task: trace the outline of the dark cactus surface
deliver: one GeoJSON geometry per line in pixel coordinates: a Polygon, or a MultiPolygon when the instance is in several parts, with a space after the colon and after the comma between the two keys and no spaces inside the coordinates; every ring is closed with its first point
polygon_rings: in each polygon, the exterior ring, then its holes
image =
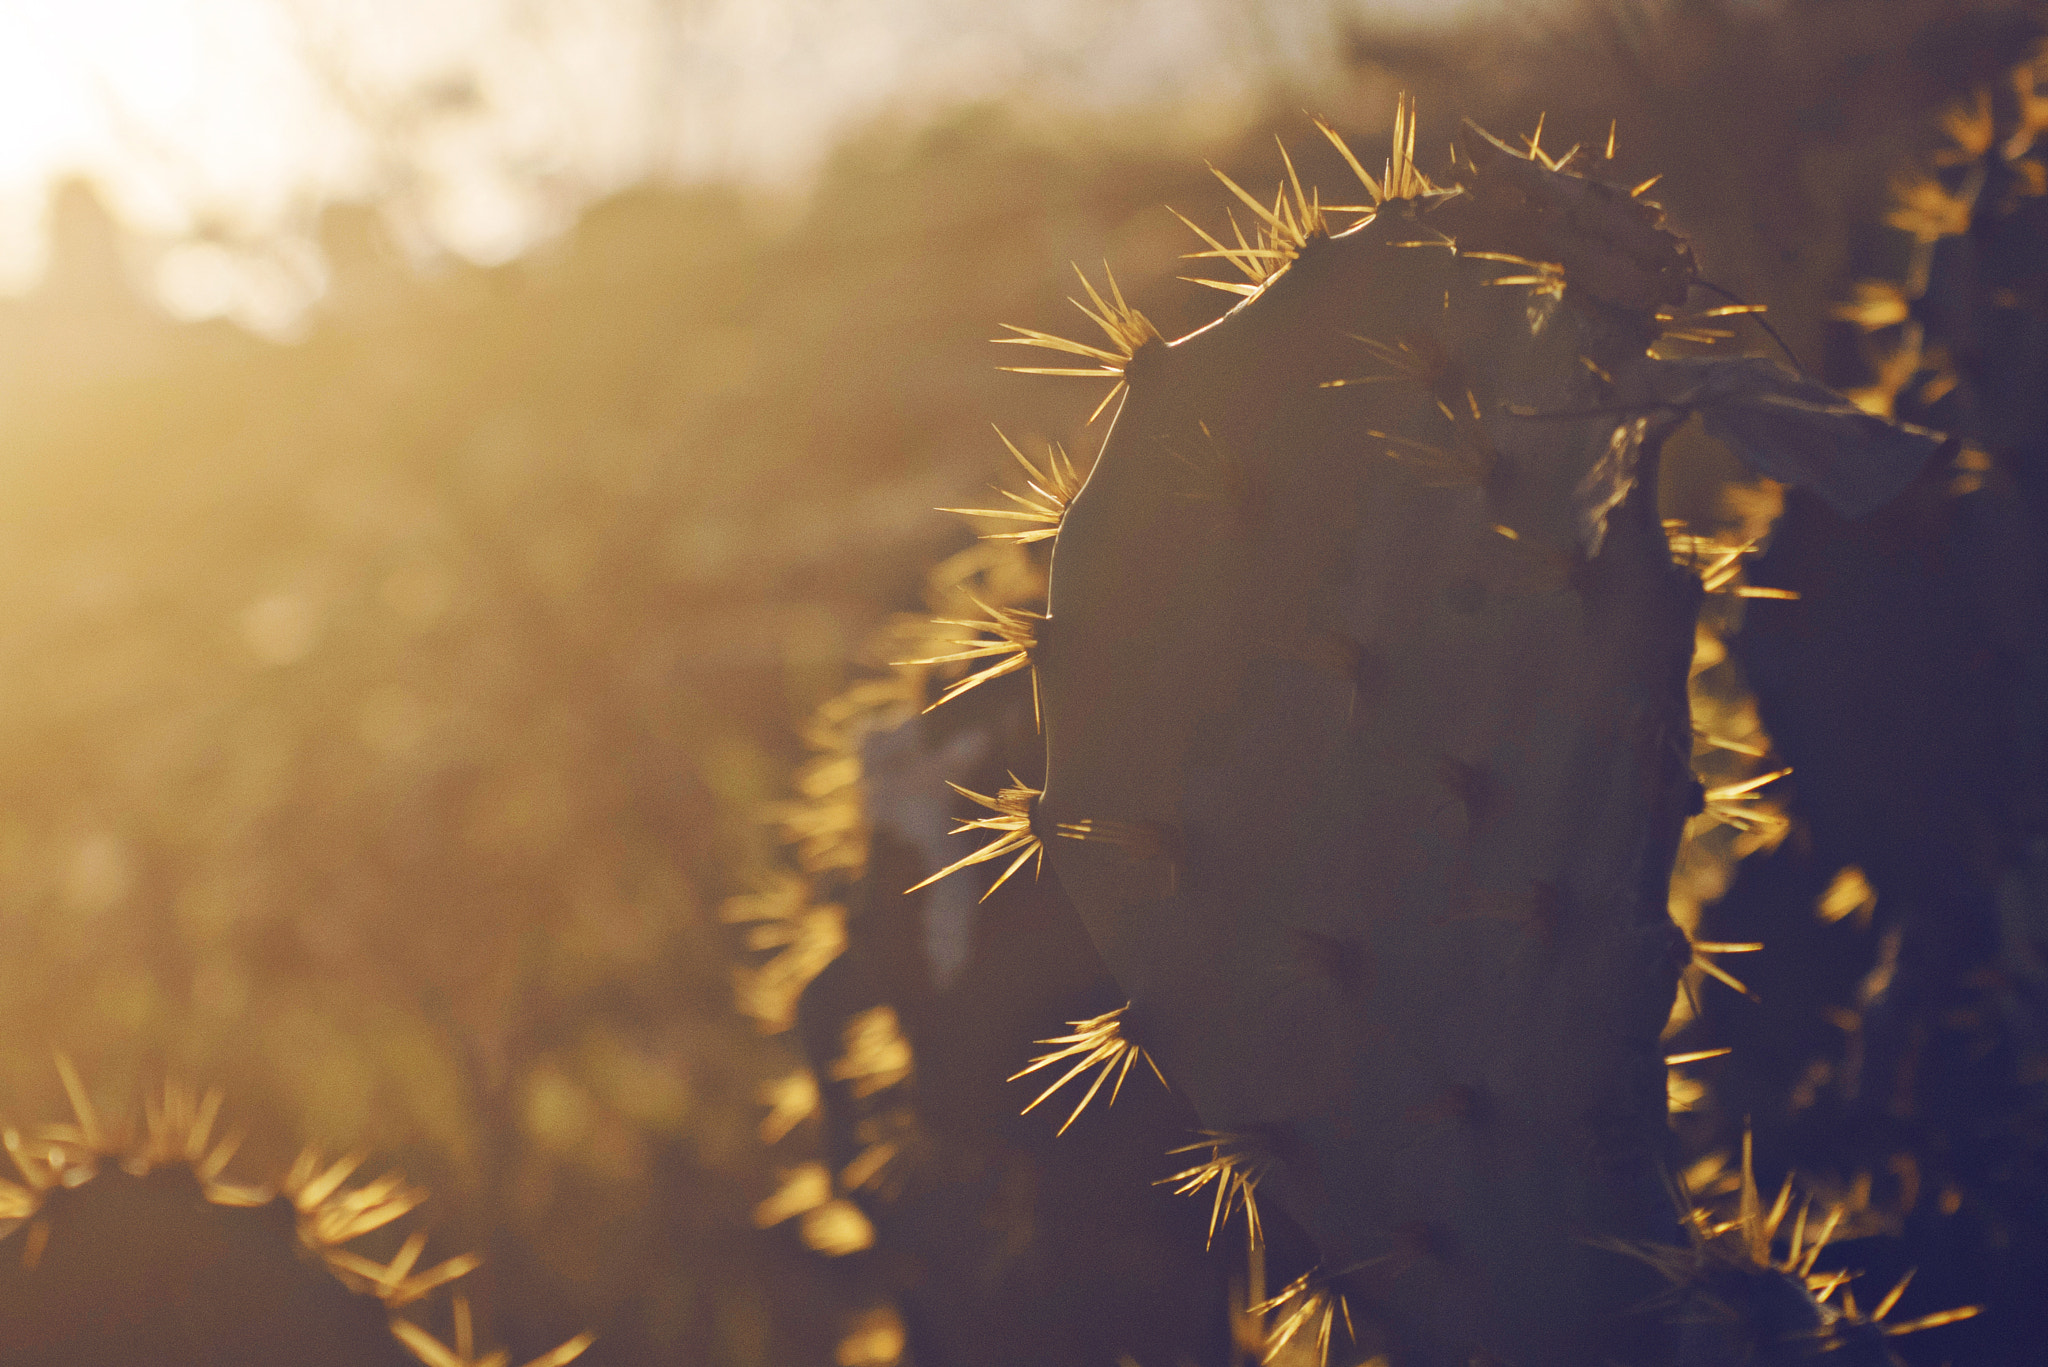
{"type": "MultiPolygon", "coordinates": [[[[509,1367],[505,1351],[479,1352],[468,1298],[445,1288],[478,1267],[473,1254],[423,1262],[428,1236],[416,1229],[384,1257],[369,1256],[360,1240],[392,1230],[427,1197],[396,1174],[353,1183],[361,1157],[322,1162],[310,1149],[276,1182],[254,1187],[224,1177],[241,1138],[214,1132],[222,1097],[167,1086],[148,1105],[139,1134],[104,1124],[75,1070],[59,1059],[76,1120],[3,1135],[18,1182],[0,1179],[0,1359],[6,1367],[238,1367],[291,1362],[338,1367],[509,1367]]],[[[530,1361],[525,1367],[565,1367],[592,1344],[586,1333],[530,1361]]]]}
{"type": "Polygon", "coordinates": [[[1404,108],[1383,177],[1371,177],[1328,128],[1369,202],[1338,210],[1288,174],[1270,207],[1226,181],[1255,217],[1253,237],[1201,234],[1244,302],[1213,324],[1168,344],[1114,287],[1086,289],[1102,346],[1018,327],[1014,340],[1096,363],[1022,370],[1111,378],[1113,424],[1085,486],[1044,505],[1056,533],[1046,614],[990,613],[952,659],[995,660],[984,681],[1029,668],[1045,747],[1042,785],[1012,775],[961,822],[987,843],[939,874],[986,863],[1005,881],[1049,861],[1125,1000],[1045,1042],[1082,1106],[1156,1074],[1193,1107],[1207,1159],[1181,1174],[1262,1233],[1276,1211],[1306,1234],[1315,1266],[1258,1305],[1269,1354],[1294,1343],[1415,1363],[1719,1360],[1794,1333],[1842,1342],[1858,1317],[1817,1301],[1800,1250],[1775,1263],[1768,1232],[1737,1260],[1757,1291],[1723,1329],[1680,1331],[1691,1316],[1648,1307],[1706,1299],[1731,1265],[1673,1187],[1662,1034],[1681,969],[1703,956],[1666,912],[1672,864],[1687,821],[1702,809],[1687,696],[1702,580],[1675,556],[1656,506],[1660,447],[1690,415],[1757,472],[1804,485],[1848,516],[1869,513],[1909,483],[1939,445],[1763,358],[1683,354],[1709,318],[1749,311],[1698,301],[1690,251],[1605,156],[1514,149],[1468,126],[1448,173],[1433,180],[1414,163],[1415,116],[1404,108]]]}

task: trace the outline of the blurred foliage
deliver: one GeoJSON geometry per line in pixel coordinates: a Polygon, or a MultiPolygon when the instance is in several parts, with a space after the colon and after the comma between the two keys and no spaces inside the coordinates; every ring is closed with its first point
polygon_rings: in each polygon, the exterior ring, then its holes
{"type": "Polygon", "coordinates": [[[759,1087],[793,1065],[733,1009],[720,898],[744,886],[766,843],[753,818],[798,753],[797,721],[840,683],[850,643],[916,586],[925,560],[966,535],[926,509],[977,495],[1000,385],[982,344],[992,320],[1064,309],[1043,262],[1102,250],[1154,277],[1172,269],[1175,227],[1158,204],[1200,168],[1102,164],[1034,143],[989,115],[847,151],[807,206],[651,188],[600,205],[562,243],[514,265],[416,278],[382,247],[374,213],[329,213],[334,296],[303,342],[277,347],[219,324],[175,327],[122,284],[119,236],[82,186],[63,192],[50,281],[0,310],[7,495],[0,512],[0,614],[11,663],[0,730],[0,908],[15,967],[0,983],[0,1115],[20,1125],[63,1109],[48,1050],[74,1054],[106,1110],[116,1114],[165,1074],[223,1085],[255,1133],[236,1171],[269,1178],[300,1141],[375,1149],[434,1191],[445,1240],[486,1253],[478,1309],[518,1359],[589,1323],[605,1334],[591,1360],[803,1361],[830,1358],[838,1316],[776,1314],[770,1295],[830,1299],[791,1241],[748,1228],[777,1179],[756,1135],[759,1087]]]}

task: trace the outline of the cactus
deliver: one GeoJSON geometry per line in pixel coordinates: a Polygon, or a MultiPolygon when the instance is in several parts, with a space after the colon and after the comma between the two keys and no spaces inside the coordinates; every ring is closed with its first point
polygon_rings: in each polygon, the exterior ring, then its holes
{"type": "Polygon", "coordinates": [[[1704,957],[1668,919],[1665,893],[1682,827],[1705,800],[1691,773],[1686,687],[1701,580],[1675,561],[1654,503],[1660,443],[1691,413],[1756,470],[1809,487],[1851,516],[1878,506],[1915,474],[1939,439],[1888,423],[1761,358],[1676,355],[1722,307],[1687,313],[1696,275],[1686,246],[1606,156],[1514,149],[1472,128],[1441,182],[1416,165],[1414,112],[1403,105],[1384,175],[1374,178],[1327,127],[1367,200],[1340,210],[1304,188],[1291,160],[1270,203],[1224,179],[1255,225],[1203,236],[1206,257],[1243,278],[1203,282],[1244,297],[1222,320],[1168,344],[1111,282],[1081,306],[1107,340],[1083,344],[1021,327],[1008,339],[1094,361],[1028,372],[1109,377],[1112,426],[1084,488],[1058,503],[1048,612],[1024,637],[991,617],[983,657],[1031,675],[1042,718],[1045,781],[975,798],[996,812],[961,824],[992,837],[951,867],[1048,861],[1129,1003],[1049,1042],[1090,1096],[1114,1090],[1142,1058],[1193,1105],[1212,1155],[1179,1180],[1265,1224],[1281,1211],[1309,1233],[1322,1263],[1267,1302],[1271,1352],[1296,1342],[1404,1363],[1661,1361],[1679,1351],[1671,1325],[1639,1310],[1657,1279],[1614,1243],[1676,1245],[1679,1224],[1664,1187],[1666,1093],[1660,1036],[1680,968],[1704,957]]]}
{"type": "MultiPolygon", "coordinates": [[[[361,1158],[324,1162],[309,1149],[274,1186],[252,1187],[225,1180],[240,1137],[214,1138],[222,1097],[167,1085],[148,1108],[141,1134],[125,1137],[104,1126],[75,1070],[60,1057],[59,1068],[74,1108],[74,1122],[4,1135],[20,1183],[0,1180],[0,1218],[13,1225],[0,1239],[0,1362],[9,1367],[83,1363],[232,1364],[289,1361],[343,1366],[507,1367],[503,1351],[477,1357],[469,1302],[458,1293],[451,1302],[452,1345],[419,1321],[427,1298],[479,1266],[473,1254],[422,1265],[427,1235],[416,1230],[385,1263],[350,1246],[408,1214],[426,1197],[395,1174],[358,1186],[347,1185],[361,1158]]],[[[526,1367],[565,1367],[593,1342],[585,1333],[532,1360],[526,1367]]]]}
{"type": "Polygon", "coordinates": [[[1153,1185],[1158,1153],[1177,1144],[1190,1118],[1157,1085],[1106,1129],[1061,1138],[1012,1101],[1019,1044],[1039,1022],[1112,1008],[1115,989],[1053,880],[998,854],[957,869],[949,808],[1001,841],[1024,839],[1002,812],[1003,789],[1035,786],[1039,765],[1030,676],[1004,634],[1013,623],[1027,633],[1044,596],[1044,575],[1029,549],[1047,538],[1079,476],[1056,449],[1036,461],[1003,440],[1029,481],[1025,496],[985,515],[1005,531],[931,571],[929,596],[938,624],[902,617],[880,632],[869,657],[897,663],[821,705],[807,731],[817,757],[797,775],[797,797],[771,813],[798,869],[770,882],[775,894],[736,897],[726,910],[772,958],[739,976],[740,996],[770,1029],[790,1023],[808,1066],[778,1086],[762,1135],[774,1144],[787,1176],[756,1213],[828,1257],[852,1300],[872,1307],[840,1335],[840,1361],[881,1366],[903,1355],[920,1364],[1031,1363],[1036,1367],[1111,1367],[1116,1361],[1221,1363],[1227,1350],[1225,1266],[1204,1256],[1201,1213],[1153,1185]]]}
{"type": "Polygon", "coordinates": [[[1688,1178],[1725,1178],[1717,1186],[1735,1201],[1732,1212],[1711,1205],[1690,1206],[1685,1221],[1685,1247],[1608,1243],[1608,1247],[1644,1260],[1669,1282],[1672,1305],[1681,1309],[1693,1337],[1684,1360],[1701,1362],[1792,1363],[1828,1351],[1841,1362],[1896,1367],[1889,1340],[1975,1317],[1980,1307],[1964,1306],[1911,1318],[1889,1319],[1915,1276],[1910,1270],[1879,1297],[1866,1314],[1848,1284],[1857,1274],[1844,1270],[1819,1270],[1817,1264],[1848,1212],[1839,1204],[1817,1211],[1812,1196],[1803,1197],[1793,1215],[1794,1179],[1788,1175],[1767,1207],[1756,1181],[1752,1137],[1743,1135],[1740,1173],[1718,1173],[1719,1154],[1698,1164],[1688,1178]],[[1774,1250],[1781,1240],[1787,1249],[1781,1259],[1774,1250]]]}
{"type": "Polygon", "coordinates": [[[1881,514],[1857,524],[1793,490],[1758,572],[1798,593],[1797,603],[1759,605],[1732,641],[1769,728],[1797,773],[1791,809],[1800,838],[1744,872],[1707,922],[1713,933],[1770,940],[1756,1004],[1717,1004],[1707,1022],[1737,1053],[1719,1088],[1724,1132],[1753,1120],[1759,1153],[1841,1193],[1856,1232],[1897,1235],[1897,1266],[1922,1268],[1915,1296],[1981,1299],[1986,1315],[1941,1348],[1978,1363],[2037,1361],[2042,1328],[2039,1289],[2048,1272],[2048,1186],[2043,1183],[2048,1117],[2048,964],[2048,494],[2048,358],[2041,287],[2048,168],[2045,28],[2038,14],[1943,26],[1959,75],[1952,103],[1929,112],[1919,145],[1895,159],[1878,205],[1852,239],[1830,312],[1824,375],[1869,409],[1952,431],[1959,443],[1881,514]]]}

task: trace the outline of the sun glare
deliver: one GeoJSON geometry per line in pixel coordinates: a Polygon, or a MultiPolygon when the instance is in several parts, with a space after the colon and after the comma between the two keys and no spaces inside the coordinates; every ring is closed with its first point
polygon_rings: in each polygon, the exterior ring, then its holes
{"type": "MultiPolygon", "coordinates": [[[[1216,7],[1100,6],[1081,1],[960,8],[934,0],[892,0],[854,8],[818,0],[600,0],[531,4],[494,0],[0,0],[0,292],[29,289],[44,269],[48,187],[66,177],[87,180],[138,241],[134,275],[178,317],[231,315],[267,331],[285,330],[325,286],[314,239],[320,207],[339,201],[376,202],[415,259],[447,252],[481,263],[504,261],[566,227],[587,203],[637,181],[729,177],[776,186],[801,184],[846,129],[885,113],[912,120],[993,96],[1021,97],[1070,115],[1187,105],[1182,133],[1229,124],[1276,64],[1309,74],[1328,57],[1278,9],[1258,21],[1256,35],[1216,7]]],[[[1471,0],[1408,0],[1393,7],[1408,18],[1449,16],[1471,0]]]]}

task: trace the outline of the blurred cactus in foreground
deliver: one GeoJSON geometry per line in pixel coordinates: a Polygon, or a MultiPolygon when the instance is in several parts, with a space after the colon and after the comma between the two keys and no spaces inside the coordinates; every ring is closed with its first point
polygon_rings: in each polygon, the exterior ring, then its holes
{"type": "MultiPolygon", "coordinates": [[[[506,1353],[476,1354],[470,1305],[459,1293],[452,1300],[450,1342],[428,1328],[427,1299],[479,1265],[473,1254],[424,1265],[426,1234],[414,1231],[385,1261],[364,1256],[356,1242],[387,1228],[426,1198],[396,1174],[350,1187],[360,1157],[326,1163],[310,1150],[273,1186],[251,1187],[224,1180],[240,1140],[214,1136],[222,1097],[166,1086],[148,1108],[140,1135],[125,1136],[106,1128],[74,1070],[59,1060],[76,1119],[28,1133],[7,1129],[4,1142],[19,1180],[0,1186],[0,1362],[12,1367],[161,1364],[165,1367],[229,1367],[287,1362],[355,1367],[507,1367],[506,1353]]],[[[526,1366],[565,1367],[592,1343],[582,1334],[526,1366]]]]}

